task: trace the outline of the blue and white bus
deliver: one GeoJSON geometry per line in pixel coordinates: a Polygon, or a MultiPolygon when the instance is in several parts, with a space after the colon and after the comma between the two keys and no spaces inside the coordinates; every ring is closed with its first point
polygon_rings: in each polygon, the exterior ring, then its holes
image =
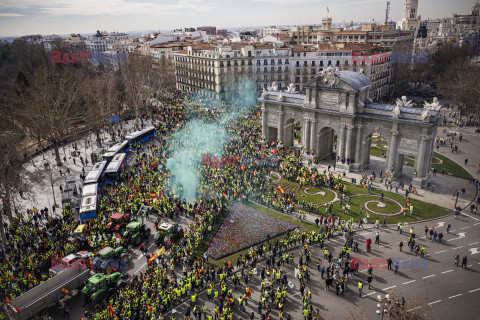
{"type": "Polygon", "coordinates": [[[151,138],[155,135],[155,129],[152,125],[142,130],[136,131],[126,136],[125,139],[129,141],[131,147],[132,146],[136,146],[137,143],[143,142],[151,138]]]}
{"type": "Polygon", "coordinates": [[[82,199],[89,196],[93,196],[98,197],[98,184],[96,183],[91,183],[93,184],[88,184],[83,186],[82,195],[82,199]]]}
{"type": "Polygon", "coordinates": [[[82,223],[89,220],[93,219],[97,217],[98,205],[98,200],[96,196],[88,196],[83,198],[82,197],[82,202],[80,208],[79,214],[81,222],[82,223]]]}
{"type": "Polygon", "coordinates": [[[91,170],[87,175],[84,182],[84,186],[90,184],[97,184],[99,190],[102,186],[104,178],[104,171],[107,165],[106,161],[96,162],[95,164],[91,170]]]}
{"type": "Polygon", "coordinates": [[[120,175],[123,171],[125,169],[126,159],[126,155],[125,153],[121,153],[114,156],[105,171],[105,179],[106,183],[113,183],[116,181],[120,180],[120,175]]]}
{"type": "Polygon", "coordinates": [[[116,144],[109,148],[106,153],[102,156],[104,161],[108,163],[112,160],[115,155],[128,152],[130,148],[129,141],[127,140],[123,140],[125,141],[116,144]]]}

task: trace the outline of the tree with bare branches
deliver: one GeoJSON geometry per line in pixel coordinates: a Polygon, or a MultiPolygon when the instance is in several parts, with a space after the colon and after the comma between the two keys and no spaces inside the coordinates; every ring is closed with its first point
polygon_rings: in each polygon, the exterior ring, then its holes
{"type": "Polygon", "coordinates": [[[68,70],[55,71],[51,68],[41,67],[34,74],[28,86],[24,87],[20,92],[16,108],[22,112],[17,112],[18,119],[30,134],[37,139],[42,139],[50,143],[54,149],[56,162],[59,166],[62,164],[59,152],[59,146],[62,141],[71,136],[74,136],[83,120],[82,114],[79,107],[80,89],[82,85],[82,75],[68,70]]]}

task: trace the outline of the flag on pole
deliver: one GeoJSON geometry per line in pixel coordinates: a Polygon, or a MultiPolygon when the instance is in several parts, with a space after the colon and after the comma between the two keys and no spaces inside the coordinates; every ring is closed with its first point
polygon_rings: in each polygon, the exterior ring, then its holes
{"type": "Polygon", "coordinates": [[[7,296],[6,295],[6,300],[7,304],[11,304],[11,299],[7,296]]]}
{"type": "Polygon", "coordinates": [[[153,311],[153,308],[149,305],[147,305],[147,307],[149,311],[153,311]]]}
{"type": "Polygon", "coordinates": [[[250,287],[248,293],[251,298],[252,293],[250,287]]]}
{"type": "Polygon", "coordinates": [[[162,248],[158,250],[156,254],[158,255],[156,256],[160,256],[164,254],[165,252],[165,247],[162,247],[162,248]]]}
{"type": "Polygon", "coordinates": [[[329,14],[329,9],[327,5],[327,11],[329,14]]]}
{"type": "Polygon", "coordinates": [[[68,295],[70,292],[64,285],[61,290],[62,293],[66,295],[68,295]]]}
{"type": "Polygon", "coordinates": [[[279,186],[278,188],[282,195],[283,194],[285,193],[285,192],[283,188],[281,187],[283,186],[279,186]]]}

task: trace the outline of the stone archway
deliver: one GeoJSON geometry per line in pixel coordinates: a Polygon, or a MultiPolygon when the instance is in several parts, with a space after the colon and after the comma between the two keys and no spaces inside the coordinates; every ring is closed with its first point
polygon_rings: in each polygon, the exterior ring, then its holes
{"type": "Polygon", "coordinates": [[[330,69],[305,84],[305,94],[296,93],[291,91],[264,90],[260,99],[262,103],[262,126],[263,136],[270,141],[279,140],[286,146],[293,146],[295,139],[293,134],[294,118],[301,123],[302,133],[302,145],[307,149],[313,150],[315,159],[325,159],[333,150],[333,130],[337,133],[336,159],[338,168],[345,170],[361,170],[370,164],[370,153],[372,142],[372,133],[378,133],[385,137],[387,150],[385,155],[386,165],[382,165],[382,170],[393,171],[394,175],[400,173],[403,155],[412,152],[415,156],[415,169],[417,173],[411,183],[417,186],[425,186],[430,177],[430,167],[433,151],[433,145],[440,114],[438,101],[429,104],[422,110],[409,107],[411,103],[404,97],[394,105],[374,103],[368,100],[368,91],[372,84],[364,75],[350,71],[334,71],[330,69]],[[417,147],[405,149],[404,140],[412,140],[417,147]]]}
{"type": "Polygon", "coordinates": [[[336,153],[336,133],[334,129],[330,127],[323,127],[319,132],[317,140],[317,148],[316,152],[318,160],[322,160],[326,159],[330,160],[332,155],[336,153]]]}
{"type": "Polygon", "coordinates": [[[294,118],[289,118],[285,123],[285,130],[284,146],[289,147],[293,146],[294,144],[294,118]]]}

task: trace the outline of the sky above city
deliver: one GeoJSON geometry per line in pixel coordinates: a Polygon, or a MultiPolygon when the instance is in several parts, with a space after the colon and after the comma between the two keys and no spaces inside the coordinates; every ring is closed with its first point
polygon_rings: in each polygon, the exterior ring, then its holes
{"type": "MultiPolygon", "coordinates": [[[[334,23],[355,21],[384,22],[385,16],[386,0],[212,0],[0,0],[0,36],[17,36],[29,34],[48,34],[93,33],[97,30],[114,31],[151,30],[167,30],[184,27],[213,26],[220,28],[256,26],[321,24],[321,17],[331,16],[334,23]]],[[[461,14],[469,13],[476,0],[419,0],[419,13],[423,19],[449,17],[454,13],[461,14]]],[[[401,18],[404,0],[391,0],[390,20],[396,21],[401,18]]]]}

